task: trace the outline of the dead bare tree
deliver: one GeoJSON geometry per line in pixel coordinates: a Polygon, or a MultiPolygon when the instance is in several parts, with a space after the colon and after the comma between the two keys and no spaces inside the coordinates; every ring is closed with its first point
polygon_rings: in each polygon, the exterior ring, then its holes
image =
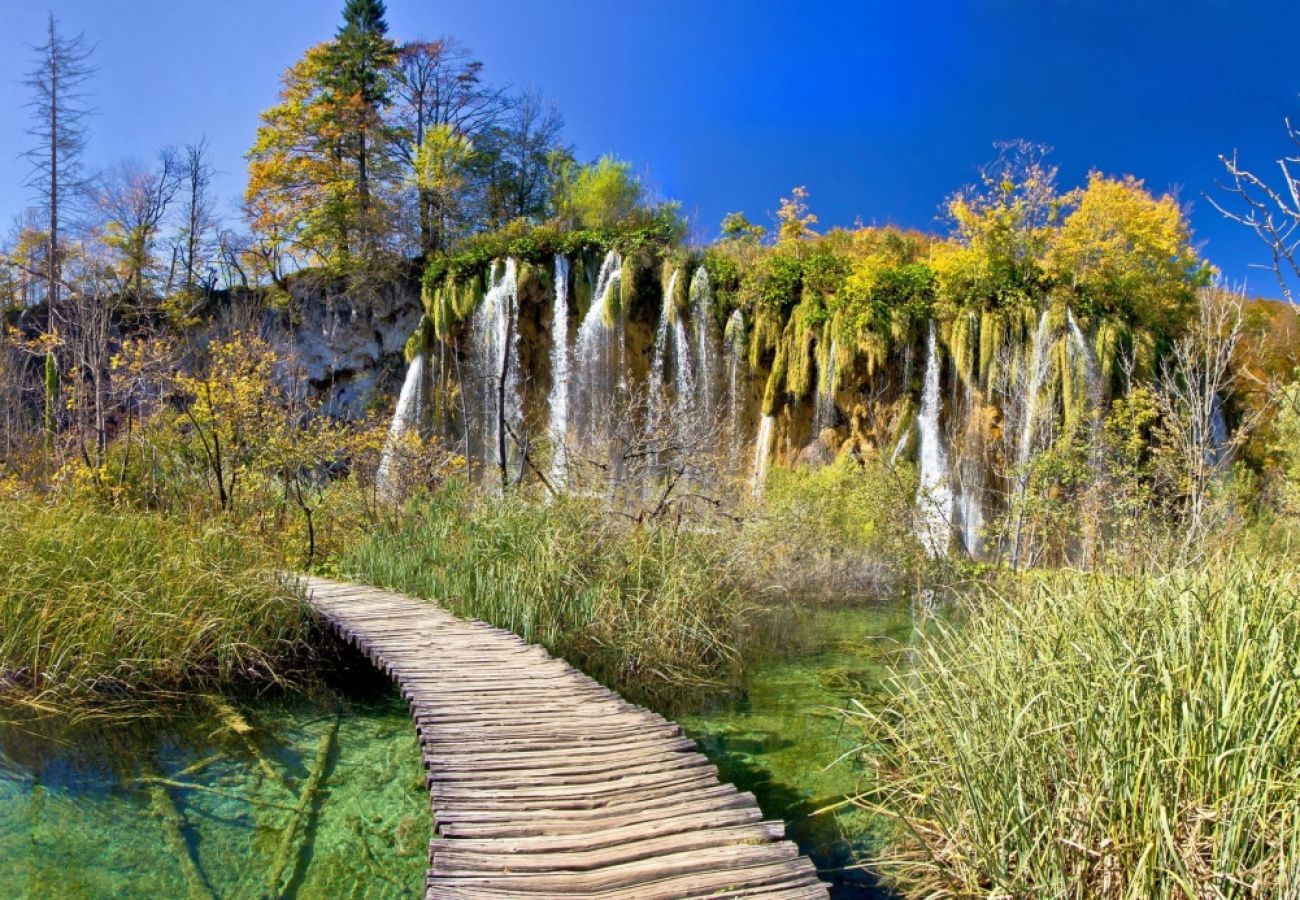
{"type": "Polygon", "coordinates": [[[1160,438],[1174,455],[1186,498],[1184,517],[1184,547],[1196,546],[1212,525],[1209,509],[1213,483],[1225,471],[1263,413],[1259,411],[1229,430],[1222,410],[1244,376],[1235,360],[1245,332],[1242,296],[1218,284],[1200,292],[1199,315],[1162,364],[1156,386],[1156,400],[1161,419],[1160,438]]]}
{"type": "MultiPolygon", "coordinates": [[[[1271,184],[1241,163],[1236,150],[1231,156],[1219,155],[1228,176],[1228,182],[1217,185],[1229,200],[1226,204],[1207,194],[1207,199],[1224,216],[1251,229],[1267,247],[1271,257],[1271,268],[1286,301],[1294,303],[1295,284],[1300,281],[1300,176],[1295,170],[1300,164],[1300,155],[1284,155],[1275,161],[1279,171],[1280,183],[1271,184]]],[[[1293,145],[1300,148],[1300,133],[1287,118],[1285,124],[1287,134],[1293,145]]]]}
{"type": "Polygon", "coordinates": [[[47,227],[44,273],[48,314],[53,321],[61,289],[62,233],[71,204],[84,185],[79,164],[88,138],[87,122],[90,112],[84,87],[95,70],[90,64],[93,49],[81,34],[68,39],[60,34],[54,16],[49,14],[46,42],[34,48],[36,63],[23,82],[32,94],[28,106],[32,111],[33,121],[28,133],[36,142],[24,155],[32,170],[25,185],[34,190],[47,227]]]}
{"type": "Polygon", "coordinates": [[[201,295],[208,293],[214,285],[215,272],[207,269],[211,257],[213,233],[217,225],[214,203],[210,195],[211,181],[216,172],[209,160],[210,149],[205,136],[197,142],[189,144],[181,151],[179,163],[180,201],[182,206],[178,230],[173,240],[173,253],[180,280],[180,287],[187,299],[187,304],[192,307],[201,295]]]}

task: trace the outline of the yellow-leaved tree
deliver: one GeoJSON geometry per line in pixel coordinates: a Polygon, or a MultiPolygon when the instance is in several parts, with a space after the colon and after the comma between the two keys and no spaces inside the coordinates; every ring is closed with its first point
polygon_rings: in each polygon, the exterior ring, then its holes
{"type": "Polygon", "coordinates": [[[1199,258],[1192,244],[1190,227],[1176,199],[1167,194],[1158,198],[1147,191],[1142,181],[1133,177],[1110,178],[1093,171],[1086,188],[1079,193],[1077,204],[1051,236],[1046,259],[1054,281],[1071,291],[1071,305],[1084,314],[1119,317],[1126,322],[1166,336],[1180,329],[1195,308],[1195,289],[1207,283],[1212,272],[1199,258]]]}

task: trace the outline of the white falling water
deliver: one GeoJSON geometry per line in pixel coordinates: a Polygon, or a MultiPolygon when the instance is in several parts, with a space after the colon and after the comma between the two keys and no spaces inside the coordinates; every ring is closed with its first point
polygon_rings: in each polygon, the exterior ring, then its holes
{"type": "Polygon", "coordinates": [[[891,468],[895,465],[910,441],[912,436],[913,426],[909,424],[902,432],[891,453],[890,462],[891,468]]]}
{"type": "Polygon", "coordinates": [[[667,350],[670,325],[672,298],[681,273],[674,269],[665,290],[655,334],[648,385],[646,435],[651,442],[657,440],[656,434],[662,425],[665,411],[664,397],[666,384],[667,350]]]}
{"type": "Polygon", "coordinates": [[[695,398],[695,407],[705,430],[713,426],[718,411],[716,395],[718,378],[717,339],[710,282],[706,269],[701,265],[694,272],[689,288],[694,346],[693,382],[690,386],[695,398]]]}
{"type": "Polygon", "coordinates": [[[946,554],[948,548],[953,501],[949,476],[949,465],[940,430],[940,417],[942,406],[940,391],[940,367],[937,355],[937,341],[935,324],[932,319],[929,324],[921,406],[917,418],[919,441],[919,484],[917,498],[919,510],[918,536],[928,553],[936,557],[946,554]]]}
{"type": "Polygon", "coordinates": [[[376,489],[380,498],[391,502],[399,499],[400,487],[397,478],[397,458],[402,440],[408,432],[418,428],[420,415],[424,404],[425,372],[428,366],[425,353],[418,353],[410,361],[384,445],[376,476],[376,489]]]}
{"type": "Polygon", "coordinates": [[[833,427],[835,410],[834,397],[837,386],[837,360],[838,352],[837,339],[833,337],[826,358],[825,371],[819,371],[814,407],[814,418],[813,437],[817,438],[823,429],[833,427]]]}
{"type": "Polygon", "coordinates": [[[744,399],[742,395],[742,377],[746,345],[744,316],[741,310],[737,308],[731,313],[724,330],[724,352],[727,377],[727,417],[726,428],[729,439],[729,450],[730,460],[733,466],[739,453],[743,426],[742,421],[744,399]]]}
{"type": "Polygon", "coordinates": [[[482,381],[482,397],[484,460],[492,463],[498,470],[509,461],[502,458],[502,448],[510,443],[510,430],[517,430],[522,420],[522,397],[520,391],[517,315],[517,264],[513,258],[508,258],[499,279],[494,266],[492,283],[473,319],[473,331],[481,362],[487,366],[482,381]]]}
{"type": "Polygon", "coordinates": [[[964,405],[968,422],[960,473],[961,488],[958,509],[963,547],[972,558],[979,558],[982,551],[982,532],[984,524],[983,498],[984,474],[978,428],[972,428],[972,419],[978,412],[974,390],[969,381],[963,381],[964,405]]]}
{"type": "Polygon", "coordinates": [[[694,414],[697,410],[696,381],[695,363],[685,323],[679,314],[673,322],[672,332],[676,426],[680,428],[690,427],[694,422],[694,414]]]}
{"type": "Polygon", "coordinates": [[[1096,361],[1087,341],[1071,311],[1067,309],[1066,316],[1072,344],[1079,357],[1083,360],[1087,389],[1087,396],[1090,403],[1097,402],[1098,375],[1096,361]]]}
{"type": "Polygon", "coordinates": [[[755,497],[762,497],[768,466],[775,421],[774,415],[764,415],[761,420],[755,447],[755,458],[752,475],[752,492],[755,497]]]}
{"type": "Polygon", "coordinates": [[[1208,423],[1208,450],[1206,462],[1214,469],[1218,469],[1227,457],[1228,453],[1229,436],[1220,398],[1217,392],[1211,396],[1210,411],[1208,423]]]}
{"type": "Polygon", "coordinates": [[[1027,470],[1037,430],[1039,396],[1048,365],[1049,311],[1045,308],[1040,316],[1031,351],[1029,366],[1029,378],[1023,398],[1022,417],[1017,453],[1017,491],[1022,490],[1027,480],[1028,474],[1027,470]]]}
{"type": "Polygon", "coordinates": [[[549,412],[549,433],[554,446],[552,457],[550,478],[553,486],[562,487],[566,481],[567,467],[569,380],[570,367],[568,341],[569,296],[569,261],[564,255],[557,254],[555,258],[550,360],[552,383],[548,406],[549,412]]]}
{"type": "Polygon", "coordinates": [[[600,417],[611,412],[613,402],[622,379],[618,324],[611,308],[613,293],[621,282],[622,258],[616,251],[609,251],[601,265],[593,291],[591,305],[579,328],[572,365],[571,378],[576,377],[575,402],[571,411],[577,415],[575,423],[578,432],[584,436],[592,435],[600,417]]]}

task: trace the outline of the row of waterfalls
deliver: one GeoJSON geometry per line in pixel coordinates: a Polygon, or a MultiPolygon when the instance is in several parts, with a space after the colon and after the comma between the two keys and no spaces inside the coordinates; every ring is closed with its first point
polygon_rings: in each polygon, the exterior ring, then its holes
{"type": "MultiPolygon", "coordinates": [[[[816,370],[808,397],[773,388],[773,354],[752,349],[752,324],[740,309],[719,310],[706,268],[668,270],[649,292],[644,274],[632,278],[620,253],[556,258],[549,267],[498,260],[482,280],[480,299],[466,319],[442,336],[415,347],[399,398],[379,479],[381,490],[395,491],[395,448],[406,433],[420,430],[464,454],[472,471],[493,487],[537,479],[552,489],[652,494],[671,475],[691,479],[699,489],[741,497],[761,494],[770,464],[823,461],[839,452],[871,453],[917,466],[915,534],[932,555],[957,549],[977,558],[986,552],[985,524],[1025,491],[1032,457],[1059,439],[1068,421],[1095,423],[1107,391],[1092,342],[1071,312],[1044,308],[1003,327],[1011,338],[987,352],[976,316],[956,323],[924,322],[914,335],[891,346],[887,364],[866,370],[826,326],[805,349],[816,370]],[[912,359],[918,348],[923,354],[917,382],[912,359]]],[[[1008,552],[1017,561],[1018,536],[1008,552]]]]}

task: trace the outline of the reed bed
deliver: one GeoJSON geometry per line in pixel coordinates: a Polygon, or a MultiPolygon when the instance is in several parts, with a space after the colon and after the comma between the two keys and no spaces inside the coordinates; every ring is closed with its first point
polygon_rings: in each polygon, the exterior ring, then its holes
{"type": "Polygon", "coordinates": [[[855,715],[869,742],[864,749],[879,767],[877,789],[857,801],[893,817],[899,826],[892,851],[874,863],[911,897],[1300,897],[1300,600],[1295,573],[1241,562],[1216,569],[1154,578],[1125,578],[1072,574],[1025,580],[975,599],[970,617],[959,625],[939,625],[922,641],[908,670],[895,677],[893,698],[883,713],[860,708],[855,715]]]}
{"type": "Polygon", "coordinates": [[[626,695],[661,708],[672,708],[738,684],[747,647],[760,632],[731,574],[732,561],[718,536],[662,526],[621,523],[590,498],[566,497],[543,503],[521,497],[477,498],[464,485],[452,484],[435,496],[412,505],[400,521],[379,531],[344,558],[341,568],[349,577],[439,601],[456,614],[483,620],[541,644],[626,695]]]}
{"type": "Polygon", "coordinates": [[[239,683],[278,683],[293,678],[306,654],[312,619],[300,596],[277,577],[273,553],[217,521],[189,522],[141,512],[111,511],[68,503],[51,506],[32,500],[0,500],[0,701],[36,709],[89,711],[161,696],[220,689],[239,683]]]}

